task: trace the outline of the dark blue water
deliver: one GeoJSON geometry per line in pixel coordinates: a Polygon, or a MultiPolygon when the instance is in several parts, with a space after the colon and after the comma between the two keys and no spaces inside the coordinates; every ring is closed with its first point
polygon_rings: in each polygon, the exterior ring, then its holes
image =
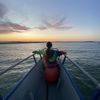
{"type": "MultiPolygon", "coordinates": [[[[96,79],[100,82],[100,43],[96,42],[78,42],[74,43],[70,42],[68,43],[53,43],[54,48],[58,48],[67,52],[67,54],[72,60],[76,62],[88,72],[96,79]]],[[[26,57],[32,54],[31,52],[34,50],[41,49],[45,48],[45,43],[29,43],[27,44],[0,44],[0,72],[4,70],[10,66],[21,60],[26,57]]],[[[18,66],[12,69],[12,70],[1,76],[0,77],[0,94],[4,95],[8,92],[9,92],[12,87],[17,83],[19,79],[23,77],[30,69],[34,63],[32,58],[30,58],[30,59],[18,66]]],[[[72,78],[76,84],[76,86],[78,86],[82,94],[85,96],[86,100],[90,100],[92,94],[95,89],[95,87],[93,83],[77,68],[71,64],[70,63],[70,62],[66,60],[65,66],[72,78]]]]}

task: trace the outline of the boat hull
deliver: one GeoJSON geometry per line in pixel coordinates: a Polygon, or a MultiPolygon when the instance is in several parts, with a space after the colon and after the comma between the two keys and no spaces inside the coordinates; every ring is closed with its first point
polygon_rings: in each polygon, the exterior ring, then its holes
{"type": "Polygon", "coordinates": [[[81,100],[80,96],[79,95],[73,85],[69,77],[64,68],[60,65],[60,70],[61,68],[60,75],[60,76],[57,83],[53,84],[49,84],[45,81],[44,77],[43,62],[42,60],[34,66],[28,73],[16,86],[5,98],[4,96],[4,100],[81,100]]]}

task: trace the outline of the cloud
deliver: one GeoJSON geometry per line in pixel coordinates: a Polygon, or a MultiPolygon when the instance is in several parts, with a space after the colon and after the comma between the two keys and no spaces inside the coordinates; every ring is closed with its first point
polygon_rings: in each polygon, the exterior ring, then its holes
{"type": "Polygon", "coordinates": [[[66,22],[66,18],[64,17],[60,19],[55,18],[57,19],[44,19],[42,22],[42,24],[34,28],[41,30],[54,29],[63,30],[67,30],[72,28],[72,26],[71,26],[67,23],[66,22]]]}
{"type": "Polygon", "coordinates": [[[18,32],[22,32],[30,29],[30,28],[22,25],[10,22],[4,22],[6,23],[2,22],[4,23],[0,23],[0,33],[5,33],[18,32]]]}
{"type": "Polygon", "coordinates": [[[29,30],[30,28],[26,26],[16,23],[9,21],[11,20],[7,21],[9,20],[4,16],[7,15],[8,10],[5,5],[0,3],[0,34],[7,33],[17,32],[21,32],[29,30]]]}
{"type": "Polygon", "coordinates": [[[55,27],[55,29],[62,30],[67,30],[72,29],[72,26],[61,26],[59,27],[55,27]]]}
{"type": "Polygon", "coordinates": [[[31,29],[25,26],[23,26],[19,24],[9,22],[5,24],[7,24],[10,25],[8,26],[16,30],[26,30],[31,29]]]}
{"type": "Polygon", "coordinates": [[[45,30],[48,28],[46,27],[41,25],[41,26],[34,27],[34,29],[45,30]]]}

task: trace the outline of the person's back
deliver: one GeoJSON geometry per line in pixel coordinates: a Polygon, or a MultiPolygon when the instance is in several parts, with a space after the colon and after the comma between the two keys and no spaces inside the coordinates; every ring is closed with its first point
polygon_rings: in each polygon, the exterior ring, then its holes
{"type": "Polygon", "coordinates": [[[47,49],[41,53],[43,53],[44,64],[45,68],[44,73],[45,78],[49,83],[53,83],[57,81],[58,77],[59,77],[60,69],[58,68],[59,66],[57,62],[57,57],[63,54],[67,54],[65,52],[54,50],[52,48],[52,43],[51,42],[47,42],[46,47],[47,45],[47,49]]]}
{"type": "Polygon", "coordinates": [[[45,63],[49,65],[47,66],[48,68],[50,64],[52,66],[57,64],[57,58],[63,54],[67,54],[65,52],[52,49],[52,43],[51,42],[47,42],[47,46],[46,44],[47,48],[48,49],[46,49],[44,54],[42,55],[44,55],[44,59],[46,62],[45,63]]]}

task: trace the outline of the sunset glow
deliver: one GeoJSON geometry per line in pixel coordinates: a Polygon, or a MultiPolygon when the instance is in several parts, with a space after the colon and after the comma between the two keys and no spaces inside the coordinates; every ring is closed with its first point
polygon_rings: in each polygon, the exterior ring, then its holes
{"type": "Polygon", "coordinates": [[[21,0],[7,0],[5,3],[5,0],[1,0],[0,3],[0,42],[12,41],[25,42],[44,41],[100,41],[100,30],[99,25],[100,27],[100,22],[99,17],[100,19],[99,8],[100,8],[98,4],[100,3],[99,1],[98,1],[90,0],[92,1],[86,0],[81,1],[67,0],[54,0],[56,1],[50,0],[44,0],[44,2],[43,2],[40,0],[25,0],[27,1],[21,0]],[[25,4],[24,5],[24,6],[21,5],[25,4]]]}

